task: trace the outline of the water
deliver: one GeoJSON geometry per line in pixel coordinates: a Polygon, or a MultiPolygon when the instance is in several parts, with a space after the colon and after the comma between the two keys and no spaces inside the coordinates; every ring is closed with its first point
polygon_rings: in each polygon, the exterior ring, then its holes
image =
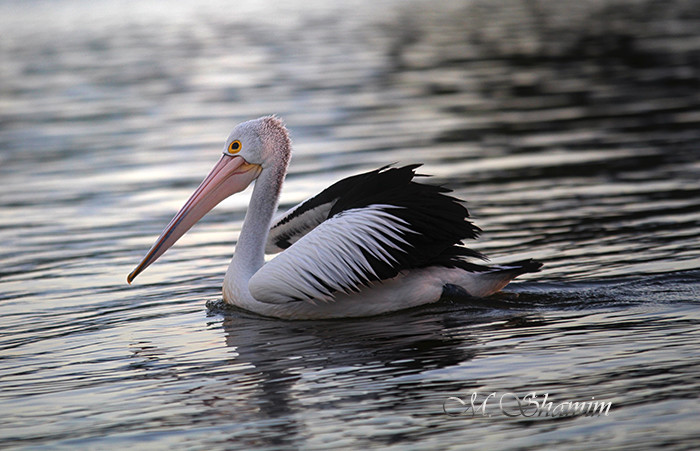
{"type": "Polygon", "coordinates": [[[700,19],[696,2],[529,2],[384,2],[355,1],[339,6],[301,2],[231,5],[215,3],[3,2],[0,6],[0,312],[0,446],[4,448],[311,448],[493,448],[546,446],[623,448],[696,447],[700,375],[698,288],[700,276],[700,19]],[[273,112],[286,119],[296,147],[281,201],[285,209],[342,177],[393,162],[425,164],[423,170],[464,198],[484,235],[474,246],[497,262],[525,258],[544,260],[546,268],[507,288],[514,295],[469,303],[450,300],[413,310],[363,320],[290,322],[207,309],[207,302],[220,300],[221,281],[245,213],[249,190],[224,202],[131,286],[124,279],[218,157],[224,139],[235,123],[273,112]],[[610,401],[609,415],[568,418],[505,416],[496,403],[486,405],[492,417],[448,416],[442,409],[450,395],[468,400],[472,392],[523,395],[534,391],[556,402],[610,401]]]}

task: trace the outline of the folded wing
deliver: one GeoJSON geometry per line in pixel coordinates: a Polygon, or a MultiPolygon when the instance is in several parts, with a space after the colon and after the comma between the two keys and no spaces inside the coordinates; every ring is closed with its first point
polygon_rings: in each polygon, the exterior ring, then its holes
{"type": "Polygon", "coordinates": [[[450,190],[437,186],[413,182],[416,165],[400,168],[383,168],[340,181],[317,196],[308,200],[289,212],[273,226],[267,246],[286,250],[261,268],[250,281],[249,287],[254,297],[262,302],[277,303],[304,300],[332,301],[335,293],[357,291],[373,282],[393,277],[403,270],[438,265],[479,271],[487,268],[465,261],[469,257],[484,258],[480,253],[459,245],[463,239],[475,238],[480,230],[468,220],[468,211],[458,200],[446,194],[450,190]]]}

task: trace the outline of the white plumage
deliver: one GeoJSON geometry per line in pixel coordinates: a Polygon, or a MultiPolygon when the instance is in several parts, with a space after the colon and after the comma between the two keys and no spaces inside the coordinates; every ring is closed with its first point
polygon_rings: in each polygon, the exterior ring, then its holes
{"type": "Polygon", "coordinates": [[[438,301],[446,287],[456,288],[467,296],[483,297],[499,290],[518,275],[539,270],[541,263],[531,260],[491,267],[469,262],[469,257],[486,258],[463,246],[462,240],[476,237],[480,230],[468,220],[468,211],[443,188],[414,182],[416,166],[384,168],[344,179],[292,209],[271,225],[291,151],[291,144],[285,126],[275,117],[265,117],[238,125],[227,139],[222,158],[172,221],[139,265],[128,277],[129,282],[161,255],[200,218],[226,197],[243,189],[255,179],[254,191],[234,255],[224,280],[223,294],[225,302],[265,315],[291,319],[330,318],[373,315],[438,301]],[[263,254],[283,251],[265,265],[263,254]]]}
{"type": "Polygon", "coordinates": [[[366,208],[347,210],[322,223],[310,233],[304,236],[261,268],[250,280],[249,287],[253,297],[263,302],[282,303],[292,300],[317,300],[331,302],[337,292],[358,292],[366,278],[362,274],[378,276],[367,258],[366,253],[389,265],[397,262],[387,249],[402,250],[398,243],[410,246],[401,236],[411,232],[405,221],[382,210],[391,206],[371,205],[366,208]]]}

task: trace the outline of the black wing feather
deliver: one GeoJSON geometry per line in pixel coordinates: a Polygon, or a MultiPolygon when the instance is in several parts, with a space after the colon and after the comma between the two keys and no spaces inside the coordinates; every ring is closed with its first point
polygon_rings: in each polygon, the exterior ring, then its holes
{"type": "Polygon", "coordinates": [[[462,240],[477,238],[481,230],[468,220],[469,213],[460,200],[448,195],[452,191],[441,186],[418,183],[414,181],[415,171],[420,165],[415,164],[397,168],[382,168],[353,177],[353,185],[345,185],[344,193],[339,197],[329,212],[329,218],[346,211],[376,205],[387,205],[384,210],[406,222],[413,233],[407,233],[401,236],[411,246],[407,250],[405,244],[395,243],[399,249],[389,249],[389,253],[397,261],[391,264],[364,253],[378,277],[369,277],[370,280],[385,279],[396,276],[400,270],[432,266],[460,267],[474,271],[485,271],[488,267],[467,262],[465,258],[475,258],[486,260],[485,256],[478,252],[460,245],[462,240]]]}
{"type": "Polygon", "coordinates": [[[390,263],[377,258],[368,252],[362,251],[377,275],[356,274],[366,283],[396,276],[400,270],[430,266],[460,267],[472,271],[485,271],[488,267],[468,262],[467,258],[487,259],[481,253],[461,246],[462,240],[477,238],[481,230],[468,220],[469,213],[460,200],[450,196],[451,190],[437,185],[417,183],[414,177],[426,177],[415,173],[420,163],[401,167],[384,167],[340,180],[313,197],[305,201],[275,223],[271,230],[269,241],[279,249],[286,249],[302,236],[308,233],[324,221],[349,210],[359,209],[373,205],[384,205],[384,210],[405,222],[412,231],[401,236],[410,245],[391,240],[398,248],[388,250],[394,261],[390,263]],[[311,219],[304,215],[322,207],[329,210],[324,216],[311,219]]]}

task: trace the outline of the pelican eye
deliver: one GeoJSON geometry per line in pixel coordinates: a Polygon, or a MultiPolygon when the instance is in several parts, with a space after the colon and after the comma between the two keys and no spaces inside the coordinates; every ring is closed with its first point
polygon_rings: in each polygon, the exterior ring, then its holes
{"type": "Polygon", "coordinates": [[[228,148],[228,152],[231,153],[236,153],[240,151],[242,147],[241,142],[238,140],[234,140],[229,144],[228,148]]]}

